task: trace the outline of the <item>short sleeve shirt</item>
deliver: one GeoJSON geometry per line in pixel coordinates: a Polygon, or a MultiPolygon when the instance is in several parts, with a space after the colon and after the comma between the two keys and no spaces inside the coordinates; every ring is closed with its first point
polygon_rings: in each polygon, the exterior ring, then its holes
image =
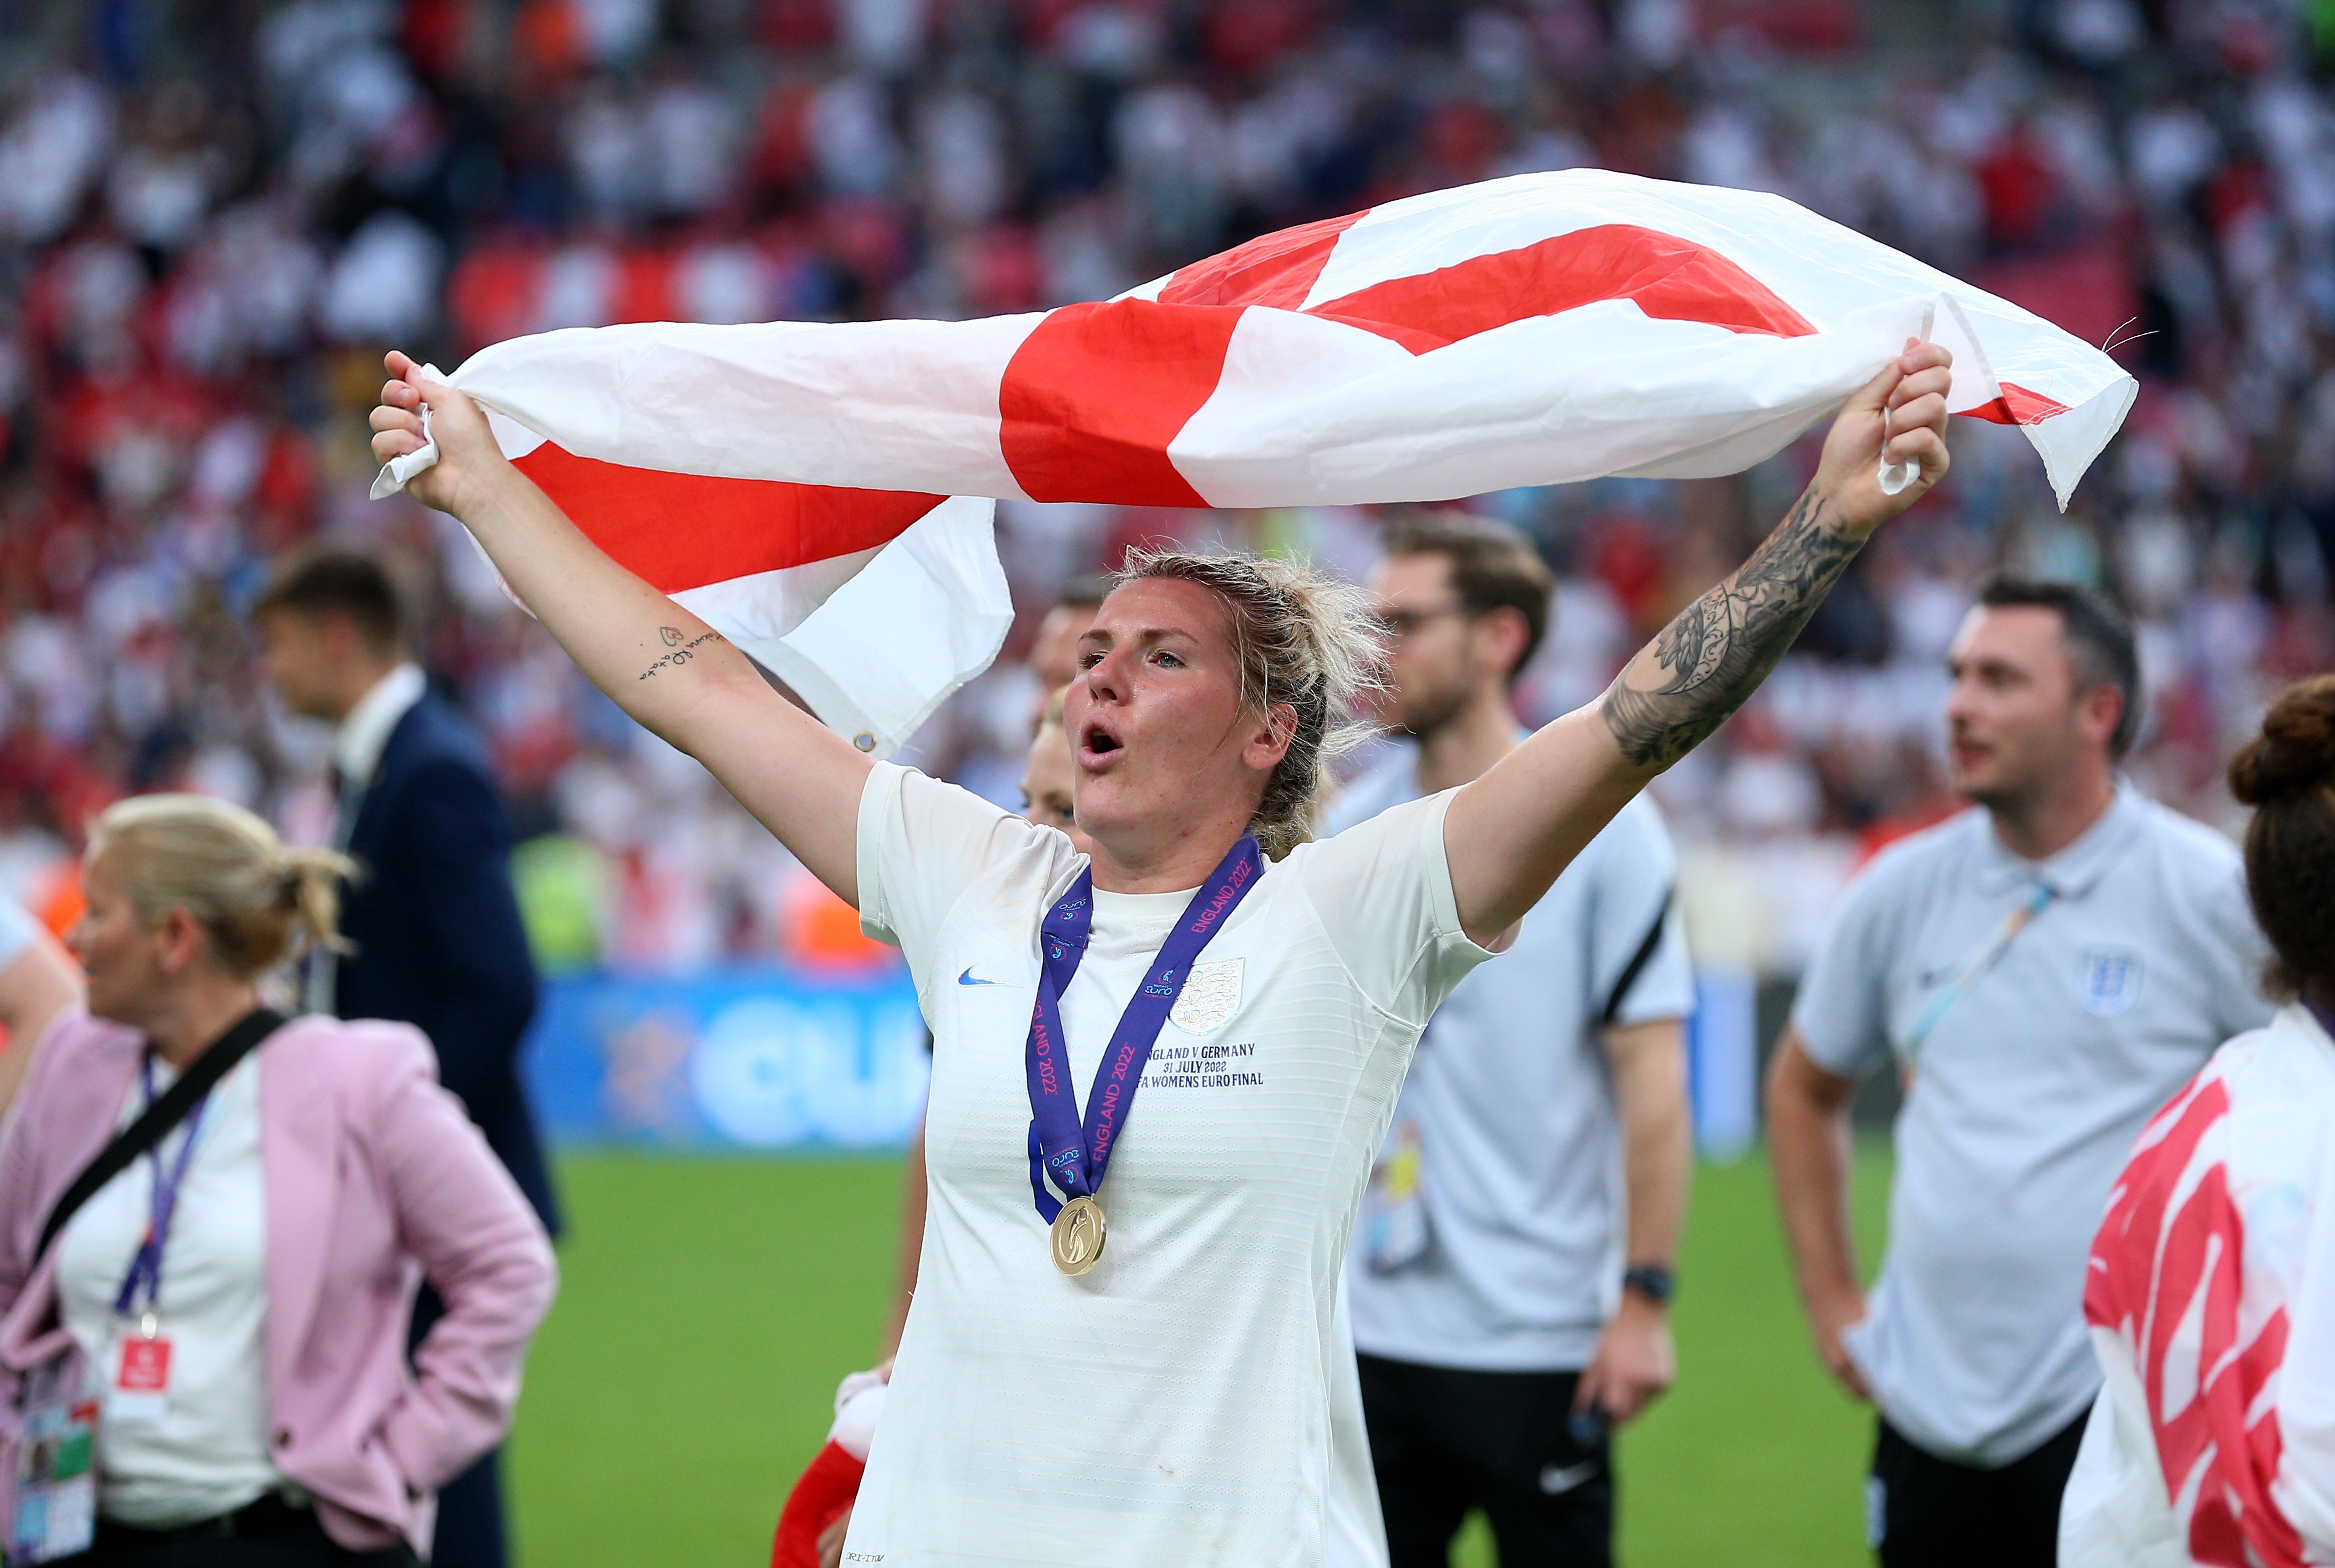
{"type": "MultiPolygon", "coordinates": [[[[1359,1413],[1341,1389],[1337,1280],[1358,1200],[1419,1035],[1438,1002],[1486,954],[1460,929],[1443,849],[1444,796],[1414,803],[1272,864],[1196,962],[1151,1056],[1099,1195],[1110,1218],[1101,1263],[1077,1279],[1055,1272],[1031,1191],[1024,1048],[1040,968],[1039,923],[1084,864],[1066,838],[913,771],[879,764],[861,800],[858,869],[865,928],[903,948],[937,1041],[926,1134],[930,1198],[917,1287],[843,1560],[900,1568],[979,1565],[1308,1567],[1334,1560],[1340,1526],[1370,1488],[1366,1447],[1332,1426],[1359,1413]]],[[[1090,949],[1061,1005],[1071,1078],[1083,1103],[1110,1032],[1189,894],[1121,895],[1098,891],[1090,949]]]]}
{"type": "Polygon", "coordinates": [[[2111,1186],[2145,1120],[2227,1039],[2269,1020],[2258,981],[2266,950],[2246,905],[2239,856],[2224,838],[2123,787],[2105,817],[2057,857],[2031,864],[2003,847],[1984,811],[1970,811],[1886,849],[1843,897],[1802,983],[1793,1022],[1812,1060],[1851,1079],[1894,1062],[1912,1081],[1896,1128],[1889,1246],[1865,1318],[1847,1343],[1884,1416],[1918,1447],[1948,1460],[1995,1466],[2031,1452],[2081,1414],[2100,1383],[2080,1312],[2086,1260],[2111,1186]],[[2040,887],[2050,896],[1998,953],[1971,973],[2040,887]]]}
{"type": "MultiPolygon", "coordinates": [[[[1672,889],[1677,857],[1657,806],[1638,797],[1584,848],[1523,922],[1512,945],[1463,980],[1432,1019],[1397,1105],[1396,1134],[1416,1142],[1429,1243],[1415,1258],[1381,1272],[1358,1251],[1347,1263],[1357,1348],[1370,1354],[1426,1365],[1500,1371],[1578,1370],[1588,1364],[1619,1296],[1627,1223],[1621,1131],[1603,1045],[1603,1025],[1683,1018],[1692,1010],[1694,977],[1672,889]]],[[[1333,828],[1358,822],[1419,797],[1416,748],[1404,744],[1339,798],[1328,819],[1333,828]]]]}

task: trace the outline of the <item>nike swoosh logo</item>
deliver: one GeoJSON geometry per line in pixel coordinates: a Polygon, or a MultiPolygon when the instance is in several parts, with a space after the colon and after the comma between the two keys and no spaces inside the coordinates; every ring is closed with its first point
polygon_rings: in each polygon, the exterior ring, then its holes
{"type": "Polygon", "coordinates": [[[1547,1495],[1557,1495],[1568,1492],[1593,1478],[1599,1471],[1599,1463],[1592,1460],[1563,1467],[1553,1466],[1545,1466],[1538,1476],[1540,1488],[1547,1495]]]}
{"type": "Polygon", "coordinates": [[[977,978],[973,974],[971,967],[969,966],[958,978],[958,984],[963,985],[995,985],[997,982],[991,980],[977,978]]]}

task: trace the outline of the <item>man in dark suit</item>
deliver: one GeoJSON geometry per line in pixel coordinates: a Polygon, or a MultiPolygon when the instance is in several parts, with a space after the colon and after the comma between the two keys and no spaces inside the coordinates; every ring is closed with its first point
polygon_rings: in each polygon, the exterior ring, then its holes
{"type": "MultiPolygon", "coordinates": [[[[424,1031],[435,1048],[442,1083],[457,1095],[552,1233],[559,1228],[548,1173],[518,1067],[518,1046],[537,1003],[538,983],[509,870],[510,829],[480,739],[456,707],[431,692],[421,669],[402,655],[398,595],[379,562],[356,551],[325,547],[288,562],[266,586],[253,612],[266,675],[292,711],[335,725],[332,771],[339,800],[334,840],[360,864],[360,876],[344,891],[342,930],[354,947],[345,956],[320,955],[307,974],[307,1007],[341,1017],[408,1021],[424,1031]]],[[[508,1556],[496,1455],[491,1453],[441,1491],[432,1568],[500,1568],[508,1556]]],[[[416,1309],[416,1340],[441,1311],[427,1287],[416,1309]]]]}

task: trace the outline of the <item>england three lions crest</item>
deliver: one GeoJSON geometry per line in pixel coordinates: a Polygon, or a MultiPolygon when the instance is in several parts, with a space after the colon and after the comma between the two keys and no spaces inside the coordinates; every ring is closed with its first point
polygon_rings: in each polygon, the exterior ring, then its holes
{"type": "Polygon", "coordinates": [[[2124,948],[2092,947],[2083,951],[2079,1001],[2088,1011],[2102,1018],[2118,1017],[2130,1010],[2139,995],[2144,975],[2144,962],[2138,953],[2124,948]]]}
{"type": "Polygon", "coordinates": [[[1244,959],[1199,963],[1193,967],[1168,1017],[1177,1029],[1188,1034],[1203,1037],[1218,1031],[1236,1010],[1242,999],[1244,959]]]}

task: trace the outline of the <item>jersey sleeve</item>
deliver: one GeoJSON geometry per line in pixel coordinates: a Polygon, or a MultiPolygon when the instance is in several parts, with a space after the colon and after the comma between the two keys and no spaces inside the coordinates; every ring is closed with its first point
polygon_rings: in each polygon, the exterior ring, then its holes
{"type": "Polygon", "coordinates": [[[1462,977],[1492,953],[1468,937],[1459,921],[1444,846],[1444,820],[1451,791],[1389,808],[1327,839],[1303,847],[1293,859],[1334,950],[1359,990],[1374,1007],[1419,1027],[1462,977]]]}
{"type": "Polygon", "coordinates": [[[1791,1021],[1808,1056],[1819,1068],[1844,1079],[1862,1079],[1888,1059],[1886,975],[1893,922],[1890,865],[1885,861],[1868,869],[1843,895],[1818,941],[1794,1002],[1791,1021]]]}
{"type": "Polygon", "coordinates": [[[859,805],[857,861],[861,926],[869,936],[901,948],[921,985],[934,939],[952,907],[976,879],[1019,856],[1045,853],[1049,837],[1068,846],[1061,835],[1037,828],[963,789],[897,765],[879,762],[871,771],[859,805]]]}
{"type": "Polygon", "coordinates": [[[1605,830],[1594,867],[1597,880],[1589,904],[1596,913],[1589,933],[1592,1017],[1602,1024],[1628,1024],[1686,1017],[1694,1008],[1694,980],[1681,909],[1674,895],[1677,862],[1676,850],[1657,808],[1642,797],[1618,815],[1605,830]]]}

